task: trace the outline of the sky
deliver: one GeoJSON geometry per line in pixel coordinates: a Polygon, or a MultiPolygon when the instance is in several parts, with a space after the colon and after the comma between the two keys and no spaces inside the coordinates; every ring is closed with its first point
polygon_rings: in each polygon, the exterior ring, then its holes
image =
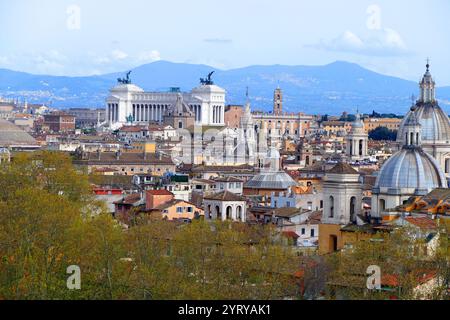
{"type": "Polygon", "coordinates": [[[438,85],[450,85],[448,54],[450,50],[450,0],[380,0],[376,1],[358,0],[325,1],[321,0],[158,0],[0,0],[0,67],[37,74],[79,76],[121,71],[143,64],[161,60],[188,63],[205,64],[222,69],[230,69],[252,65],[322,65],[339,60],[354,62],[374,71],[416,81],[422,76],[427,57],[431,60],[432,72],[438,85]]]}

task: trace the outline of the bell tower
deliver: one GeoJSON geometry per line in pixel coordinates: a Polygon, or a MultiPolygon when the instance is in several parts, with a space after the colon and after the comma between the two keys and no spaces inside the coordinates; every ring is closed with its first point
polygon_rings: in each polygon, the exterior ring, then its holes
{"type": "Polygon", "coordinates": [[[273,114],[276,115],[280,115],[282,114],[283,100],[283,94],[282,90],[278,87],[275,91],[274,93],[274,97],[273,114]]]}

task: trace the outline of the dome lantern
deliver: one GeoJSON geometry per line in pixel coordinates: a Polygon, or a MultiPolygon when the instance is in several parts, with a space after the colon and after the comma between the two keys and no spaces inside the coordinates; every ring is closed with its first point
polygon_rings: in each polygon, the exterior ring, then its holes
{"type": "Polygon", "coordinates": [[[430,66],[429,64],[429,60],[428,59],[426,67],[426,71],[420,83],[420,97],[419,102],[424,103],[434,103],[435,101],[435,83],[433,79],[429,70],[430,66]]]}
{"type": "Polygon", "coordinates": [[[414,106],[411,109],[411,113],[410,117],[408,117],[404,124],[404,131],[405,137],[404,142],[404,146],[420,146],[421,144],[421,125],[417,117],[414,106]]]}

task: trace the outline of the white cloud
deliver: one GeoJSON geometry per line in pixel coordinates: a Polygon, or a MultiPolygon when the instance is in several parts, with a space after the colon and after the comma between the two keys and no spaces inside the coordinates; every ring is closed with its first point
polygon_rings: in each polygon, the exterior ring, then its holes
{"type": "Polygon", "coordinates": [[[156,50],[152,50],[129,54],[120,49],[116,49],[102,54],[91,51],[82,56],[70,57],[56,50],[51,50],[43,52],[29,52],[25,54],[16,54],[12,53],[0,56],[0,68],[4,68],[37,74],[82,76],[96,74],[102,74],[121,71],[136,67],[143,64],[161,60],[161,56],[160,52],[156,50]],[[20,70],[16,66],[21,66],[20,70]]]}
{"type": "Polygon", "coordinates": [[[152,50],[152,51],[145,52],[141,52],[138,56],[137,59],[139,62],[146,63],[157,61],[161,60],[161,56],[160,52],[156,50],[152,50]]]}
{"type": "Polygon", "coordinates": [[[123,60],[128,58],[128,54],[123,51],[116,49],[111,52],[111,57],[116,60],[123,60]]]}
{"type": "Polygon", "coordinates": [[[362,36],[360,36],[351,31],[346,31],[337,38],[327,41],[322,41],[318,44],[310,46],[317,49],[329,51],[354,53],[363,55],[376,56],[389,56],[404,55],[409,53],[407,46],[398,32],[389,28],[383,28],[378,30],[374,29],[362,36]]]}

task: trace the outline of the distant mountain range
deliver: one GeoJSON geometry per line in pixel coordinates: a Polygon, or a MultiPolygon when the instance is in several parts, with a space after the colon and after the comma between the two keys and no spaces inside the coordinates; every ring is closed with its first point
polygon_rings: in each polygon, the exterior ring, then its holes
{"type": "MultiPolygon", "coordinates": [[[[216,84],[227,90],[227,104],[242,104],[246,101],[245,94],[248,85],[252,109],[265,110],[272,110],[273,90],[278,86],[284,90],[284,109],[289,112],[304,112],[312,114],[339,114],[345,111],[352,113],[358,108],[360,112],[369,113],[374,110],[380,113],[392,113],[403,114],[409,109],[411,102],[409,97],[413,94],[418,95],[418,83],[380,74],[366,69],[356,64],[338,61],[324,66],[285,66],[281,65],[263,66],[253,66],[230,70],[220,70],[209,66],[158,61],[132,69],[131,80],[137,85],[148,91],[165,91],[172,87],[179,87],[184,91],[188,91],[198,85],[200,77],[204,77],[211,71],[215,71],[213,78],[216,84]]],[[[70,77],[35,75],[0,68],[0,96],[8,98],[24,97],[31,103],[50,103],[54,107],[62,109],[72,107],[102,107],[110,89],[115,85],[118,77],[122,77],[125,72],[83,77],[70,77]]],[[[450,87],[440,87],[437,91],[441,106],[448,112],[450,108],[450,87]]]]}

